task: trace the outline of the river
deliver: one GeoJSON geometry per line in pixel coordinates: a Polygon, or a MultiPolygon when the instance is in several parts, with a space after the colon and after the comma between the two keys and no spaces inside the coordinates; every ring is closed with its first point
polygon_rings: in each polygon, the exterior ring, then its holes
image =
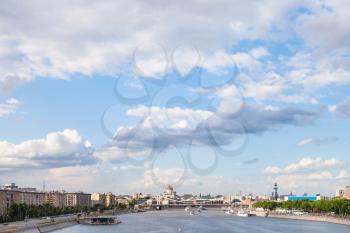
{"type": "Polygon", "coordinates": [[[193,216],[189,215],[189,213],[182,210],[173,210],[169,211],[150,212],[133,214],[126,214],[118,217],[123,223],[111,226],[94,226],[78,225],[57,231],[54,233],[112,233],[116,232],[121,233],[173,233],[177,232],[194,233],[314,233],[350,233],[350,227],[346,226],[325,223],[267,218],[250,217],[248,218],[236,217],[232,215],[227,215],[220,211],[209,210],[193,216]]]}

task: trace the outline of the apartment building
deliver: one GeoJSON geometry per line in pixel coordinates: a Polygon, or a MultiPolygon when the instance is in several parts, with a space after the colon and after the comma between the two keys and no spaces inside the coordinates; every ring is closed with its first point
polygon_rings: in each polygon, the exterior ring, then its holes
{"type": "Polygon", "coordinates": [[[116,204],[116,197],[115,195],[111,193],[107,193],[106,195],[105,193],[105,200],[104,204],[107,208],[108,207],[112,206],[116,204]]]}
{"type": "Polygon", "coordinates": [[[77,193],[66,193],[65,196],[65,206],[69,207],[86,206],[90,207],[91,205],[91,194],[81,193],[83,192],[79,192],[77,193]]]}
{"type": "Polygon", "coordinates": [[[97,193],[92,193],[91,196],[91,204],[92,206],[97,205],[103,205],[105,204],[105,200],[106,198],[105,194],[97,193]]]}
{"type": "Polygon", "coordinates": [[[60,192],[56,191],[52,191],[52,192],[45,193],[45,203],[52,205],[52,206],[61,208],[64,207],[66,202],[65,197],[65,193],[60,192]]]}

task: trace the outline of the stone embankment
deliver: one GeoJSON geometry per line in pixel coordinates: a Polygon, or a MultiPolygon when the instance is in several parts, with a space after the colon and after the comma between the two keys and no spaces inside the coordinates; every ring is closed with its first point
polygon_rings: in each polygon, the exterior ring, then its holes
{"type": "Polygon", "coordinates": [[[269,214],[268,218],[269,217],[273,218],[288,219],[297,220],[310,221],[325,222],[329,223],[345,225],[350,226],[350,218],[344,218],[328,216],[324,216],[306,215],[297,215],[279,214],[269,214]]]}

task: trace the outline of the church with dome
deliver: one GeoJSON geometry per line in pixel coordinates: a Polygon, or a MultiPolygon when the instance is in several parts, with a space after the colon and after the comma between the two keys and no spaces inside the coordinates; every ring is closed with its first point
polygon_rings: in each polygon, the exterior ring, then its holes
{"type": "Polygon", "coordinates": [[[164,198],[171,199],[176,199],[177,195],[176,196],[176,191],[174,191],[174,189],[172,185],[167,185],[165,188],[163,195],[164,198]]]}

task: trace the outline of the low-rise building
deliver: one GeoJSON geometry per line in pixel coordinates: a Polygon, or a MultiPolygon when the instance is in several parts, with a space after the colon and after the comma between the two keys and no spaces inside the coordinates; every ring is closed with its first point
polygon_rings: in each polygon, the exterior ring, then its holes
{"type": "Polygon", "coordinates": [[[305,200],[310,201],[315,201],[320,200],[323,198],[320,195],[312,196],[305,195],[301,196],[291,195],[293,196],[285,196],[285,201],[301,201],[305,200]]]}
{"type": "Polygon", "coordinates": [[[346,186],[346,187],[337,191],[337,197],[345,198],[346,199],[350,200],[350,186],[346,186]]]}

